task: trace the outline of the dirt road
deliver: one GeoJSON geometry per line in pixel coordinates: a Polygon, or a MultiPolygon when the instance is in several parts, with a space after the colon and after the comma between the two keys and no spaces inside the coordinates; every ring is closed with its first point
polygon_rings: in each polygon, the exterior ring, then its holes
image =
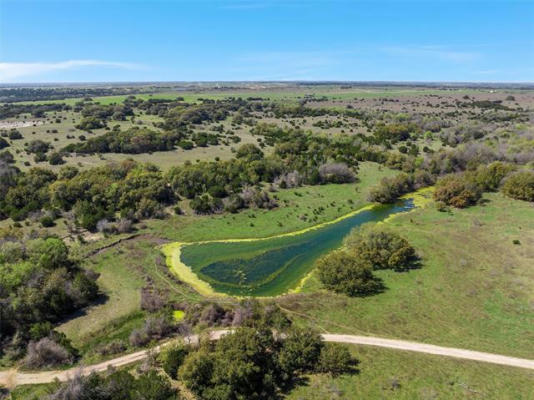
{"type": "MultiPolygon", "coordinates": [[[[322,334],[324,341],[350,344],[367,345],[421,353],[437,355],[475,361],[497,364],[534,370],[534,360],[524,359],[462,349],[438,346],[422,343],[365,336],[334,334],[322,334]]],[[[93,372],[103,372],[110,366],[119,367],[143,360],[151,352],[159,352],[166,344],[147,350],[140,351],[100,363],[81,368],[77,367],[61,371],[49,371],[30,373],[23,373],[13,370],[0,372],[0,385],[12,388],[19,385],[49,383],[57,379],[61,381],[69,380],[76,374],[88,375],[93,372]]],[[[227,330],[211,331],[211,339],[216,340],[230,331],[227,330]]],[[[197,334],[186,338],[189,343],[197,343],[199,338],[197,334]]]]}

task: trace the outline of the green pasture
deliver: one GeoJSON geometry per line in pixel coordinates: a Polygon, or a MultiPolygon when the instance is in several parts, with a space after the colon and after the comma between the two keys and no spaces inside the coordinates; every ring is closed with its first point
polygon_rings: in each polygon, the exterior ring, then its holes
{"type": "Polygon", "coordinates": [[[447,346],[459,347],[534,359],[534,321],[532,311],[534,296],[534,272],[532,268],[534,256],[534,209],[530,203],[509,199],[497,193],[485,194],[483,204],[466,209],[440,212],[431,206],[387,220],[388,225],[410,241],[420,256],[422,268],[403,273],[388,271],[377,271],[387,288],[384,293],[364,298],[351,298],[323,291],[315,275],[306,281],[301,294],[280,298],[280,304],[302,324],[330,332],[373,335],[418,341],[447,346]],[[514,244],[514,240],[519,240],[520,244],[514,244]]]}
{"type": "Polygon", "coordinates": [[[207,216],[194,215],[187,209],[188,215],[172,216],[164,220],[153,220],[147,221],[147,231],[157,236],[174,241],[187,242],[194,242],[208,240],[268,237],[284,233],[293,232],[335,219],[352,211],[357,210],[368,204],[367,197],[369,188],[376,183],[383,177],[395,175],[397,172],[371,162],[362,162],[359,167],[358,177],[359,182],[351,184],[333,184],[301,187],[293,189],[283,189],[271,194],[277,199],[279,206],[273,210],[251,209],[235,214],[226,214],[207,216]]]}
{"type": "Polygon", "coordinates": [[[357,365],[358,373],[336,377],[326,374],[312,375],[307,377],[302,385],[297,386],[286,398],[290,400],[305,400],[344,399],[348,400],[367,399],[421,400],[430,399],[448,400],[471,399],[500,400],[527,400],[532,398],[532,384],[534,377],[532,371],[516,368],[437,356],[364,346],[350,346],[352,354],[361,362],[357,365]]]}

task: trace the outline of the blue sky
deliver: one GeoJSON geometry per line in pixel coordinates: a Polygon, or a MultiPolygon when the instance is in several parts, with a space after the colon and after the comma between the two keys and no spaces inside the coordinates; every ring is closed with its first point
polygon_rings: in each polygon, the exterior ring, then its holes
{"type": "Polygon", "coordinates": [[[276,80],[334,80],[534,82],[534,1],[430,0],[409,1],[309,0],[117,0],[98,1],[86,0],[0,0],[0,82],[169,81],[276,80]]]}

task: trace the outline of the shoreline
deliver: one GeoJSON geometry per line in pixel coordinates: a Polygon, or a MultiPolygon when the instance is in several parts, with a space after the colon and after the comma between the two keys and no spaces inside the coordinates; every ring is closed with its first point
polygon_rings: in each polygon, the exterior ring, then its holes
{"type": "MultiPolygon", "coordinates": [[[[218,239],[189,242],[173,242],[159,246],[165,257],[167,266],[178,278],[189,285],[196,291],[203,296],[244,298],[248,296],[237,296],[215,291],[209,283],[199,278],[197,274],[189,266],[182,262],[181,257],[181,247],[196,244],[221,243],[233,243],[259,241],[299,235],[342,221],[364,211],[369,210],[377,206],[376,202],[363,206],[346,214],[332,220],[295,231],[259,238],[218,239]]],[[[426,187],[400,197],[400,199],[413,198],[414,208],[405,213],[408,213],[425,206],[431,201],[424,195],[433,191],[433,187],[426,187]]],[[[257,298],[274,298],[289,294],[300,293],[306,281],[312,276],[313,269],[302,277],[294,287],[283,293],[275,296],[253,296],[257,298]]],[[[376,223],[386,223],[395,217],[403,213],[396,213],[376,223]]]]}

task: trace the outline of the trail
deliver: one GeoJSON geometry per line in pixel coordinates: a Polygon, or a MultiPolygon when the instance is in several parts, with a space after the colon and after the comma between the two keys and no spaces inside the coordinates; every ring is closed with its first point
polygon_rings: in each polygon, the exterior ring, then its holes
{"type": "MultiPolygon", "coordinates": [[[[321,334],[323,340],[327,342],[375,346],[379,347],[455,358],[534,370],[534,360],[517,358],[496,354],[475,351],[457,348],[445,347],[416,342],[382,338],[371,336],[364,336],[337,334],[321,334]]],[[[0,384],[9,388],[13,388],[18,385],[40,384],[53,382],[55,380],[66,381],[78,374],[87,375],[93,372],[104,372],[110,367],[119,367],[137,362],[146,358],[149,353],[156,353],[169,344],[167,343],[147,350],[143,350],[89,366],[72,368],[65,370],[47,371],[31,373],[24,373],[14,370],[0,371],[0,384]]],[[[229,333],[229,330],[217,330],[210,333],[210,340],[217,340],[222,336],[229,333]]],[[[199,335],[192,335],[184,338],[187,343],[196,344],[199,340],[199,335]]]]}

